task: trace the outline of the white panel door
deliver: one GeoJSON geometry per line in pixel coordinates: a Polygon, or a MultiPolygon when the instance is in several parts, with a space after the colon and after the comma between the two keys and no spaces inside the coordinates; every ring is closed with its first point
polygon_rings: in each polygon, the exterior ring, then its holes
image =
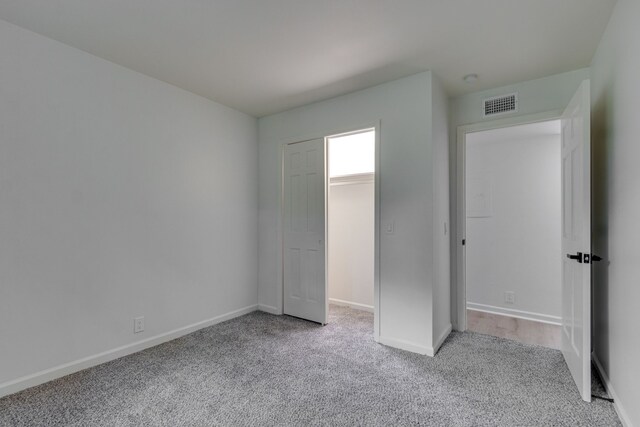
{"type": "Polygon", "coordinates": [[[591,204],[590,163],[590,96],[589,81],[584,81],[563,114],[562,123],[562,242],[563,254],[562,305],[562,352],[570,371],[584,401],[591,401],[591,221],[590,208],[591,204]]]}
{"type": "Polygon", "coordinates": [[[325,275],[325,181],[325,144],[323,138],[286,145],[284,150],[283,185],[283,207],[284,211],[283,222],[284,313],[323,324],[327,324],[327,293],[325,275]]]}

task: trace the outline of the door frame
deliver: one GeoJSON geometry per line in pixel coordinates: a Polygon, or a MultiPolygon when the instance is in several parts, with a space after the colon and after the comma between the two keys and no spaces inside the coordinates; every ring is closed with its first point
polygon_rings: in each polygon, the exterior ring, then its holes
{"type": "Polygon", "coordinates": [[[552,110],[544,112],[510,117],[463,125],[457,127],[456,159],[456,231],[455,235],[456,261],[456,282],[453,288],[456,313],[454,320],[454,329],[462,332],[467,329],[466,301],[466,246],[461,243],[466,237],[466,148],[466,138],[467,134],[476,132],[549,121],[562,119],[563,110],[552,110]]]}
{"type": "Polygon", "coordinates": [[[328,138],[353,134],[372,129],[375,131],[375,159],[374,182],[374,335],[375,342],[379,340],[380,332],[380,237],[381,233],[380,212],[380,191],[381,137],[380,133],[381,125],[380,119],[369,122],[335,128],[330,128],[300,137],[288,138],[280,142],[280,181],[279,190],[280,196],[278,226],[278,271],[277,292],[279,296],[276,314],[282,315],[284,311],[284,189],[284,163],[285,147],[290,144],[322,138],[324,142],[325,164],[324,196],[325,200],[325,271],[326,303],[328,307],[328,250],[329,246],[328,237],[328,184],[329,180],[328,171],[327,147],[328,138]]]}

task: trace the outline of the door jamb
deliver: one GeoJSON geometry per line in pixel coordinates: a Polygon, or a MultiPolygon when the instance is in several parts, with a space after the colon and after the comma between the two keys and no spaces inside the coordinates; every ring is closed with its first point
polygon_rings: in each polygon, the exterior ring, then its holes
{"type": "Polygon", "coordinates": [[[466,135],[470,133],[516,126],[561,119],[563,110],[552,110],[544,112],[517,116],[457,126],[456,161],[456,239],[456,281],[454,290],[456,305],[456,320],[455,324],[458,331],[465,331],[467,327],[466,304],[466,246],[461,243],[466,239],[466,191],[465,187],[466,165],[466,135]]]}

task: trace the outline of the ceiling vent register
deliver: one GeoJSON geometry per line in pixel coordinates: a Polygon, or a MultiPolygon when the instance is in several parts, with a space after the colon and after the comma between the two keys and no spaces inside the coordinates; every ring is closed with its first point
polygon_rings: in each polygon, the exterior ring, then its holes
{"type": "Polygon", "coordinates": [[[483,101],[483,117],[491,117],[508,113],[517,112],[518,104],[518,100],[517,93],[511,93],[513,94],[504,95],[488,98],[483,101]]]}

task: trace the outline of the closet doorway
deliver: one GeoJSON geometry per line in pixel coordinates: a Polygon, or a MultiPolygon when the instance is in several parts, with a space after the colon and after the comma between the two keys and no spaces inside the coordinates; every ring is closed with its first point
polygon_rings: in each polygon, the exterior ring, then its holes
{"type": "Polygon", "coordinates": [[[373,313],[373,334],[376,341],[379,335],[379,235],[379,179],[377,171],[379,163],[379,127],[376,125],[342,133],[327,133],[321,137],[283,144],[282,218],[283,224],[283,314],[323,324],[330,323],[330,303],[336,312],[343,310],[340,306],[373,313]]]}
{"type": "Polygon", "coordinates": [[[328,161],[327,230],[328,240],[328,301],[330,305],[346,306],[360,310],[374,312],[375,200],[375,129],[365,129],[359,131],[327,137],[328,161]]]}

